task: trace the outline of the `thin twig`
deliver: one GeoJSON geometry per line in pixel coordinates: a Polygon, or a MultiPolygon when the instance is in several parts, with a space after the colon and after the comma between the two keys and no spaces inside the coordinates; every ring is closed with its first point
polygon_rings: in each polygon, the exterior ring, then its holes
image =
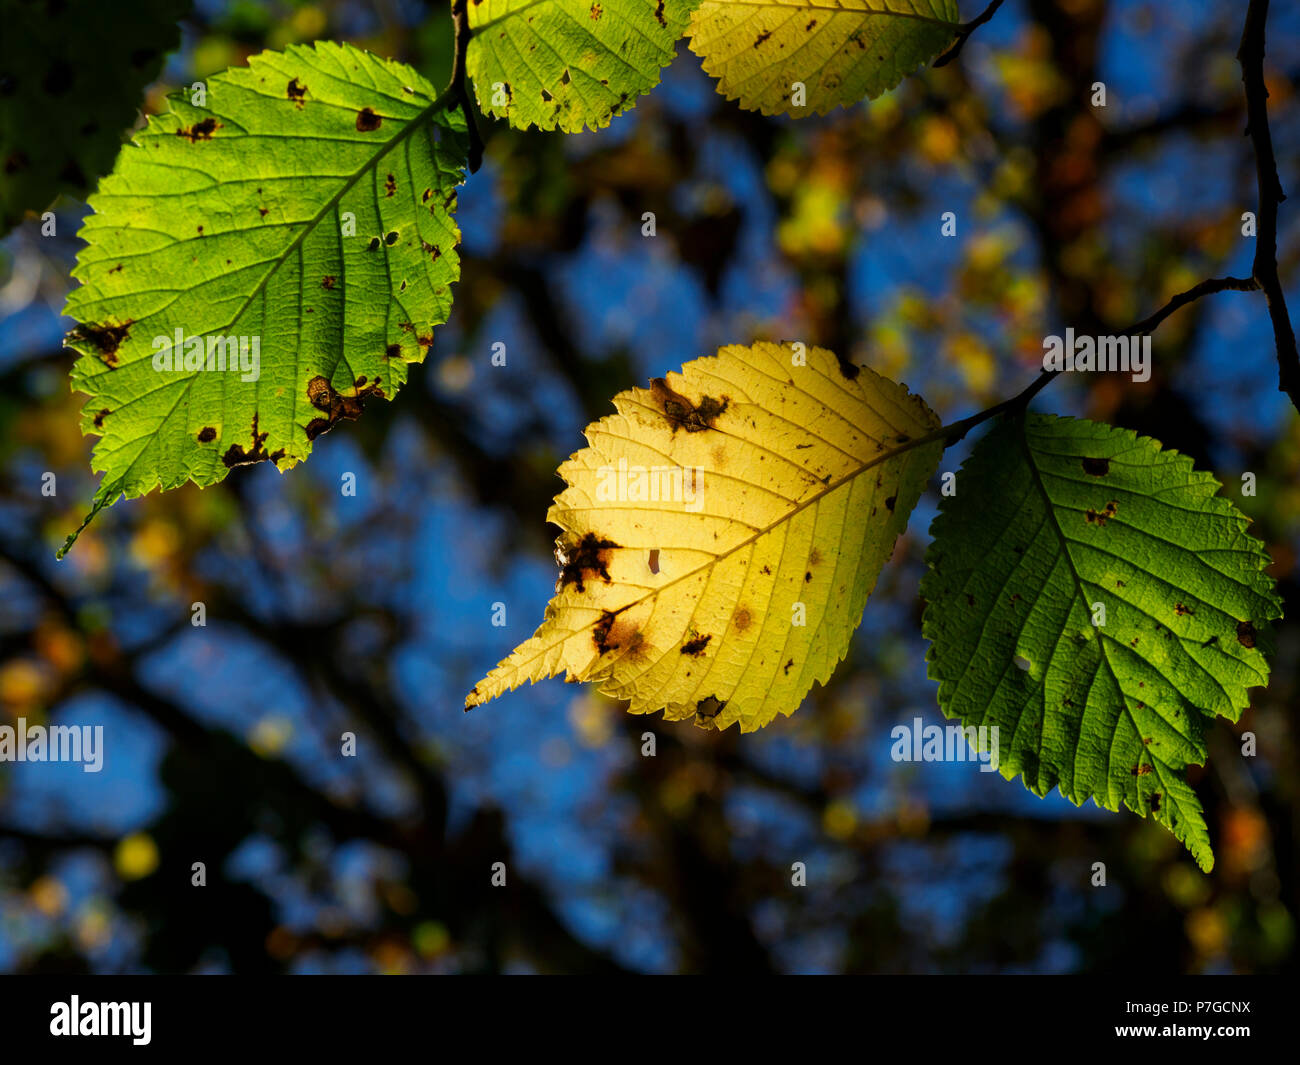
{"type": "Polygon", "coordinates": [[[990,20],[1002,4],[1004,0],[993,0],[983,12],[973,20],[959,27],[958,34],[952,44],[936,59],[932,65],[937,68],[946,65],[951,62],[959,55],[966,41],[977,28],[990,20]]]}
{"type": "MultiPolygon", "coordinates": [[[[1015,396],[966,418],[948,425],[918,443],[941,439],[945,441],[945,448],[954,445],[961,440],[975,427],[992,418],[1005,413],[1017,413],[1025,409],[1031,400],[1064,370],[1044,370],[1031,383],[1015,396]]],[[[1158,310],[1122,331],[1123,335],[1149,334],[1176,310],[1207,295],[1224,291],[1253,291],[1261,287],[1252,279],[1228,277],[1206,280],[1172,297],[1158,310]]]]}
{"type": "Polygon", "coordinates": [[[1223,291],[1256,291],[1261,287],[1254,278],[1243,278],[1227,277],[1202,281],[1192,288],[1173,297],[1156,312],[1125,330],[1129,334],[1149,334],[1174,311],[1206,295],[1223,291]]]}
{"type": "Polygon", "coordinates": [[[469,173],[475,173],[482,163],[483,145],[473,112],[470,93],[467,87],[466,66],[466,54],[471,33],[467,15],[467,0],[452,0],[452,15],[454,30],[454,50],[453,69],[447,89],[457,95],[466,121],[469,140],[469,173]]]}
{"type": "Polygon", "coordinates": [[[1288,395],[1296,409],[1300,412],[1300,355],[1279,277],[1277,263],[1277,229],[1279,204],[1286,198],[1280,182],[1268,121],[1267,105],[1268,93],[1264,77],[1265,29],[1269,0],[1250,0],[1237,57],[1241,68],[1247,108],[1247,134],[1252,142],[1255,156],[1259,202],[1258,207],[1256,250],[1251,274],[1264,293],[1273,327],[1279,368],[1279,390],[1288,395]]]}

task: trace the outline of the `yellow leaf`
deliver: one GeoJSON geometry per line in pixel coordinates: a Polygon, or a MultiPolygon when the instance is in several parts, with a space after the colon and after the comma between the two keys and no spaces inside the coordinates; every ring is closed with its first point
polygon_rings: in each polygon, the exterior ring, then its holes
{"type": "Polygon", "coordinates": [[[731,346],[613,399],[617,412],[587,427],[588,444],[558,469],[569,486],[557,497],[546,518],[561,529],[556,552],[561,574],[541,627],[472,690],[465,704],[470,709],[524,683],[567,672],[569,680],[594,682],[605,695],[630,701],[634,714],[664,710],[666,720],[692,719],[702,727],[754,729],[796,709],[815,681],[825,683],[846,651],[875,582],[942,451],[938,420],[919,396],[865,368],[842,369],[833,354],[820,348],[759,342],[751,348],[731,346]]]}
{"type": "Polygon", "coordinates": [[[838,106],[847,106],[894,88],[905,77],[952,42],[961,23],[955,0],[704,0],[694,13],[689,31],[692,50],[702,58],[705,71],[719,79],[719,91],[747,108],[767,114],[823,114],[838,106]]]}

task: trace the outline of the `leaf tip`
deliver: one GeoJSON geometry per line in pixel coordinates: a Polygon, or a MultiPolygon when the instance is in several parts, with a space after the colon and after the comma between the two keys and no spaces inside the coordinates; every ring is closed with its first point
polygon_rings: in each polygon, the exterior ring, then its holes
{"type": "Polygon", "coordinates": [[[55,561],[62,561],[82,533],[101,510],[115,502],[117,495],[111,498],[107,495],[101,493],[94,501],[92,508],[80,524],[66,539],[62,547],[55,552],[55,561]]]}

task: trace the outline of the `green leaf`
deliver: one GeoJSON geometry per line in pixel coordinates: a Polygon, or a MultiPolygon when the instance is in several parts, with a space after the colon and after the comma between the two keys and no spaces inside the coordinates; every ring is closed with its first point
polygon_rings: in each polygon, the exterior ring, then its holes
{"type": "Polygon", "coordinates": [[[51,5],[27,0],[0,0],[0,207],[0,237],[18,224],[26,211],[41,211],[63,193],[83,197],[97,178],[109,169],[122,145],[124,133],[135,123],[144,88],[157,77],[166,56],[180,41],[179,19],[189,10],[189,0],[138,0],[130,4],[112,4],[99,0],[65,0],[51,18],[51,5]]]}
{"type": "Polygon", "coordinates": [[[938,682],[942,712],[968,726],[998,726],[1000,771],[1009,779],[1017,774],[1040,797],[1055,787],[1078,806],[1089,798],[1112,812],[1122,805],[1167,827],[1208,871],[1214,860],[1201,807],[1182,770],[1207,758],[1204,733],[1217,714],[1235,722],[1248,704],[1248,689],[1266,683],[1269,669],[1264,652],[1266,623],[1282,613],[1262,544],[1246,532],[1248,520],[1222,496],[1212,475],[1194,470],[1191,460],[1129,431],[1083,420],[1033,415],[1000,421],[974,449],[935,521],[922,591],[930,677],[938,682]]]}
{"type": "Polygon", "coordinates": [[[691,49],[703,59],[704,70],[719,80],[718,90],[745,108],[769,114],[800,116],[825,112],[885,93],[952,42],[961,23],[956,0],[704,0],[695,12],[690,26],[691,49]]]}
{"type": "Polygon", "coordinates": [[[93,197],[75,277],[81,280],[65,311],[80,323],[67,342],[83,355],[72,370],[73,387],[92,396],[82,414],[83,431],[101,434],[92,464],[104,473],[90,517],[120,497],[222,480],[231,467],[268,459],[284,470],[307,458],[314,438],[342,419],[355,419],[370,399],[392,397],[431,342],[432,328],[446,321],[459,272],[458,231],[451,215],[468,154],[464,115],[415,71],[348,46],[323,43],[263,54],[208,81],[208,108],[193,106],[183,93],[123,150],[114,171],[93,197]],[[185,366],[167,368],[165,343],[180,330],[184,341],[185,366]],[[238,348],[246,362],[222,370],[218,358],[238,348]]]}
{"type": "Polygon", "coordinates": [[[474,82],[481,110],[508,120],[516,128],[536,127],[567,132],[602,128],[658,83],[661,69],[670,62],[697,0],[483,0],[469,5],[468,16],[472,35],[467,50],[467,69],[474,82]]]}

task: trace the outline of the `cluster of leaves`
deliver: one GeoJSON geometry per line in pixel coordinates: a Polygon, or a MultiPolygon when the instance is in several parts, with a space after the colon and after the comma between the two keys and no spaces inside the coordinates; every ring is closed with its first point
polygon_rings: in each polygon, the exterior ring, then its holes
{"type": "MultiPolygon", "coordinates": [[[[93,195],[67,313],[79,322],[68,343],[80,353],[73,384],[91,397],[83,411],[84,430],[100,434],[93,467],[105,474],[86,522],[112,502],[185,483],[213,484],[236,465],[269,460],[284,470],[305,459],[316,436],[398,390],[450,312],[450,287],[459,277],[454,193],[471,161],[465,102],[458,85],[440,93],[415,70],[347,46],[322,42],[263,54],[171,99],[171,111],[149,120],[93,195]],[[259,365],[234,387],[226,355],[253,336],[259,338],[259,365]]],[[[601,127],[656,84],[684,31],[726,93],[759,110],[811,113],[884,91],[951,40],[958,29],[953,1],[876,5],[854,0],[833,10],[802,0],[739,4],[728,0],[646,0],[608,5],[584,0],[481,0],[464,6],[469,36],[464,61],[482,109],[518,126],[570,131],[601,127]],[[736,54],[735,42],[749,35],[746,54],[736,54]]]]}
{"type": "MultiPolygon", "coordinates": [[[[920,397],[866,368],[845,366],[824,349],[765,343],[727,349],[614,399],[617,413],[587,427],[588,445],[559,468],[567,484],[547,516],[558,528],[559,582],[541,628],[469,693],[467,708],[561,670],[644,713],[751,731],[797,709],[815,682],[824,683],[844,656],[876,581],[951,436],[920,397]],[[684,470],[684,488],[668,492],[652,470],[684,470]],[[626,487],[606,484],[613,471],[629,471],[626,487]]],[[[923,587],[930,677],[938,682],[940,707],[964,726],[998,728],[998,770],[1043,796],[1054,787],[1078,805],[1091,798],[1110,811],[1124,806],[1167,827],[1208,871],[1214,861],[1201,808],[1182,771],[1208,757],[1203,732],[1217,715],[1235,721],[1248,704],[1248,688],[1267,683],[1266,624],[1282,614],[1263,546],[1246,531],[1248,521],[1187,458],[1130,432],[1096,423],[1011,410],[978,442],[936,518],[923,587]]]]}
{"type": "Polygon", "coordinates": [[[477,0],[467,7],[471,32],[467,61],[481,108],[516,125],[571,132],[602,127],[657,84],[661,69],[673,60],[675,42],[687,32],[691,46],[726,97],[763,114],[816,115],[882,94],[949,45],[962,27],[955,0],[763,0],[633,0],[605,3],[585,0],[477,0]]]}
{"type": "MultiPolygon", "coordinates": [[[[222,479],[232,467],[266,460],[285,470],[306,458],[316,437],[398,389],[448,316],[459,267],[454,206],[476,139],[460,83],[440,92],[414,70],[345,45],[321,43],[263,54],[210,80],[201,97],[182,92],[126,146],[92,198],[67,313],[76,319],[74,386],[89,395],[82,428],[100,435],[93,466],[104,473],[90,516],[123,496],[222,479]]],[[[843,658],[872,588],[952,435],[906,388],[819,349],[763,344],[727,349],[614,399],[617,413],[587,428],[588,445],[559,469],[568,484],[547,517],[559,527],[560,581],[542,627],[471,692],[467,707],[562,670],[646,711],[715,728],[755,729],[792,710],[843,658]],[[619,466],[678,470],[679,496],[609,500],[599,481],[619,466]]],[[[1004,733],[999,768],[1042,795],[1055,786],[1070,800],[1131,809],[1168,827],[1207,870],[1212,862],[1206,825],[1182,770],[1205,759],[1204,727],[1216,716],[1239,717],[1251,687],[1267,680],[1267,624],[1281,613],[1261,547],[1212,479],[1156,443],[1103,425],[1031,415],[1010,409],[976,447],[936,522],[924,592],[930,667],[944,712],[967,725],[996,725],[1004,733]]],[[[764,113],[811,114],[881,93],[954,40],[961,28],[953,0],[842,0],[832,7],[806,0],[483,0],[463,6],[469,36],[463,62],[482,110],[517,125],[572,131],[603,126],[655,84],[684,32],[725,95],[764,113]]]]}

